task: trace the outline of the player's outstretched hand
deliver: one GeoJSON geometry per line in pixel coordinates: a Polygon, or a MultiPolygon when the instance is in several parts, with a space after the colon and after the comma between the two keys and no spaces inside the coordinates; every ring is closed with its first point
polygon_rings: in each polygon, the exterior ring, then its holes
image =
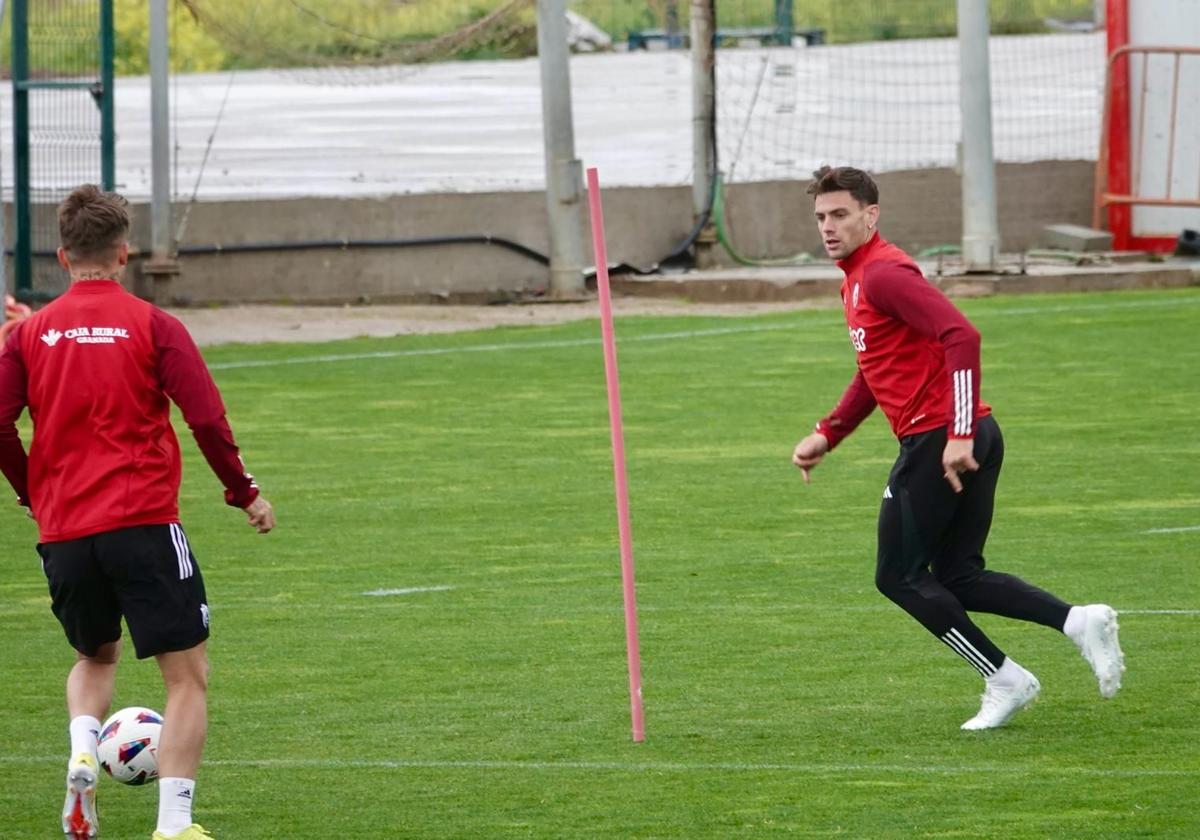
{"type": "Polygon", "coordinates": [[[942,462],[944,470],[944,477],[950,484],[955,493],[961,493],[963,487],[959,474],[968,471],[974,472],[980,468],[973,456],[973,439],[967,439],[949,439],[944,450],[942,462]]]}
{"type": "Polygon", "coordinates": [[[260,533],[267,533],[275,527],[275,518],[272,506],[263,496],[260,495],[244,509],[248,517],[248,523],[260,533]]]}
{"type": "Polygon", "coordinates": [[[811,483],[810,472],[822,459],[829,449],[829,441],[824,435],[814,431],[796,445],[792,458],[792,463],[801,470],[805,483],[811,483]]]}

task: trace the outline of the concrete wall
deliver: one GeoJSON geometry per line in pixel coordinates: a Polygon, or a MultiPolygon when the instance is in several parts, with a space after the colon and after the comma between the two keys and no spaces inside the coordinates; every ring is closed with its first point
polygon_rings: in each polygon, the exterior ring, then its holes
{"type": "MultiPolygon", "coordinates": [[[[267,253],[181,256],[181,274],[171,282],[169,296],[175,302],[489,301],[543,292],[548,280],[544,265],[492,244],[395,248],[298,250],[267,253]]],[[[398,239],[432,236],[482,234],[510,239],[544,254],[548,249],[543,196],[539,193],[399,195],[377,199],[318,199],[205,203],[192,206],[180,246],[343,239],[398,239]]],[[[1073,161],[999,165],[997,170],[1002,244],[1006,252],[1036,247],[1041,227],[1053,223],[1088,224],[1091,215],[1093,163],[1073,161]]],[[[735,246],[743,255],[780,257],[799,253],[822,254],[804,181],[733,185],[727,190],[728,220],[735,246]]],[[[611,188],[603,194],[610,260],[645,267],[655,263],[685,237],[692,225],[690,186],[650,188],[611,188]]],[[[880,175],[883,235],[911,251],[960,241],[960,181],[950,170],[923,170],[880,175]]],[[[136,207],[135,241],[148,245],[148,207],[136,207]]],[[[135,278],[134,290],[149,295],[149,287],[135,278]]],[[[40,280],[46,291],[59,291],[52,280],[40,280]]],[[[187,208],[176,209],[176,225],[187,208]]],[[[722,262],[734,264],[722,251],[722,262]]]]}

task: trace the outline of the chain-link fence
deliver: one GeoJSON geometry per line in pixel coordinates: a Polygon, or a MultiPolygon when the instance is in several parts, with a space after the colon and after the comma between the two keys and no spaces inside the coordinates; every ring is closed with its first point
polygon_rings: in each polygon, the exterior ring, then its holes
{"type": "Polygon", "coordinates": [[[79,0],[52,2],[11,0],[11,44],[12,124],[0,128],[14,139],[6,171],[11,173],[13,204],[14,275],[17,290],[56,293],[65,287],[66,279],[53,256],[59,238],[54,209],[72,188],[83,182],[100,183],[111,188],[113,181],[112,82],[111,78],[112,38],[112,6],[110,0],[79,0]]]}

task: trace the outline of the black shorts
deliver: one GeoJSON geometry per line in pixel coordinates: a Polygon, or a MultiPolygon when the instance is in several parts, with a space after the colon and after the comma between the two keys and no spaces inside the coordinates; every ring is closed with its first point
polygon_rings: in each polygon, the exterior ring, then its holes
{"type": "Polygon", "coordinates": [[[194,647],[209,637],[209,612],[202,576],[180,524],[134,526],[63,542],[43,543],[37,546],[52,598],[52,608],[73,648],[87,656],[94,656],[102,645],[116,641],[121,637],[120,620],[125,617],[138,659],[194,647]]]}

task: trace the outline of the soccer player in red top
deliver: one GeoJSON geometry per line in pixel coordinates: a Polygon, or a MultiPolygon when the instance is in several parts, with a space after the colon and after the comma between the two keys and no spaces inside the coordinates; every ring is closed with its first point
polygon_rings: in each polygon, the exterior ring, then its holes
{"type": "Polygon", "coordinates": [[[1119,689],[1124,668],[1115,610],[1104,604],[1073,606],[1015,577],[987,569],[983,556],[1004,449],[1000,428],[980,396],[980,334],[903,251],[880,237],[877,228],[880,211],[877,186],[867,173],[850,167],[823,167],[807,191],[814,196],[816,218],[825,249],[846,275],[840,291],[850,339],[857,356],[857,371],[836,407],[795,447],[792,459],[808,483],[811,470],[879,405],[900,442],[900,452],[885,486],[878,525],[876,587],[978,671],[987,683],[979,712],[961,726],[968,731],[1000,727],[1036,697],[1041,687],[1036,677],[1003,653],[970,619],[967,612],[984,612],[1042,624],[1067,634],[1092,666],[1102,697],[1111,698],[1119,689]]]}
{"type": "Polygon", "coordinates": [[[39,527],[38,549],[52,598],[52,607],[78,657],[66,681],[71,743],[62,829],[71,838],[96,837],[97,736],[111,703],[124,616],[138,658],[156,657],[168,697],[157,759],[160,776],[156,840],[210,837],[191,818],[194,783],[206,734],[208,605],[200,570],[178,518],[181,452],[169,418],[169,400],[177,403],[205,458],[225,488],[226,503],[245,510],[250,525],[265,534],[275,526],[274,512],[242,465],[216,385],[188,332],[177,319],[126,292],[120,283],[128,261],[130,216],[124,198],[87,184],[74,190],[58,208],[61,243],[57,257],[72,279],[67,293],[15,326],[0,351],[0,468],[39,527]],[[27,406],[34,425],[28,458],[14,424],[27,406]]]}

